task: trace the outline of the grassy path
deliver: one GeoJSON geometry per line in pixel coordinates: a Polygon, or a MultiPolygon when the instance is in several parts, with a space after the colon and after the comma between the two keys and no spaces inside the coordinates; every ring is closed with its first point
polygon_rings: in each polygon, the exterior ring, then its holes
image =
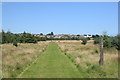
{"type": "Polygon", "coordinates": [[[81,74],[80,73],[74,64],[60,51],[56,43],[49,43],[49,44],[46,51],[40,55],[40,56],[35,63],[30,66],[29,69],[24,72],[21,76],[21,77],[25,78],[29,78],[27,77],[32,78],[79,78],[84,76],[81,74]]]}

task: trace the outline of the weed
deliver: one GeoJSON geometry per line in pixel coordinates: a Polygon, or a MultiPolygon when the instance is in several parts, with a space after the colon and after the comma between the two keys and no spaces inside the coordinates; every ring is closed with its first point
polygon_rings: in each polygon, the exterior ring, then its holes
{"type": "Polygon", "coordinates": [[[96,49],[95,48],[95,53],[99,53],[100,52],[96,49]]]}
{"type": "Polygon", "coordinates": [[[63,50],[65,51],[65,53],[69,50],[67,49],[63,50]]]}
{"type": "Polygon", "coordinates": [[[93,64],[88,63],[85,64],[89,67],[93,64]]]}
{"type": "Polygon", "coordinates": [[[82,55],[77,56],[80,58],[82,58],[82,55]]]}

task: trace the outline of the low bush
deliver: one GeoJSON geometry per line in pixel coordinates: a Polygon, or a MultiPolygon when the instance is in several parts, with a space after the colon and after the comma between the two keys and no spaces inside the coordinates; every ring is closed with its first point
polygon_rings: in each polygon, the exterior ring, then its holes
{"type": "Polygon", "coordinates": [[[13,45],[17,47],[18,45],[19,44],[15,41],[14,40],[13,45]]]}
{"type": "Polygon", "coordinates": [[[102,38],[104,39],[103,46],[109,48],[112,46],[111,43],[110,39],[111,38],[107,37],[102,38]]]}
{"type": "Polygon", "coordinates": [[[100,38],[94,38],[94,44],[99,44],[100,42],[100,38]]]}
{"type": "Polygon", "coordinates": [[[80,43],[86,45],[87,43],[87,39],[82,39],[84,40],[80,43]]]}

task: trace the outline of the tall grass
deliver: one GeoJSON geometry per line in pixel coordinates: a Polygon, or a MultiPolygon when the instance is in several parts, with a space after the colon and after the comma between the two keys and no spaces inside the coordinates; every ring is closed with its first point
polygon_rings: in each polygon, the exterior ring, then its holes
{"type": "Polygon", "coordinates": [[[76,66],[79,70],[79,71],[83,71],[84,73],[88,74],[90,78],[118,78],[118,51],[114,48],[105,48],[104,51],[104,65],[102,66],[99,65],[99,56],[100,54],[99,45],[94,45],[92,40],[90,40],[86,45],[82,45],[81,42],[77,41],[75,42],[76,41],[72,42],[74,41],[69,42],[65,41],[67,42],[56,42],[59,46],[61,50],[65,53],[66,53],[66,54],[76,66]]]}
{"type": "Polygon", "coordinates": [[[40,42],[36,44],[27,44],[29,43],[24,44],[20,44],[18,45],[20,46],[16,47],[11,44],[3,44],[2,47],[2,59],[3,57],[2,63],[3,67],[2,71],[3,69],[2,73],[3,71],[3,77],[6,78],[13,77],[17,77],[17,75],[18,75],[29,65],[30,65],[33,60],[34,59],[46,49],[48,42],[40,42]]]}
{"type": "Polygon", "coordinates": [[[2,45],[0,45],[0,80],[2,77],[2,45]]]}

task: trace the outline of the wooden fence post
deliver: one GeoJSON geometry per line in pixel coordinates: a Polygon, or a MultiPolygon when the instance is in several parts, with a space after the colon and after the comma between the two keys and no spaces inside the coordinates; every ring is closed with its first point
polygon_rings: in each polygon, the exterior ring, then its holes
{"type": "Polygon", "coordinates": [[[104,64],[104,60],[103,47],[103,38],[101,38],[100,43],[100,57],[99,64],[102,65],[104,64]]]}

